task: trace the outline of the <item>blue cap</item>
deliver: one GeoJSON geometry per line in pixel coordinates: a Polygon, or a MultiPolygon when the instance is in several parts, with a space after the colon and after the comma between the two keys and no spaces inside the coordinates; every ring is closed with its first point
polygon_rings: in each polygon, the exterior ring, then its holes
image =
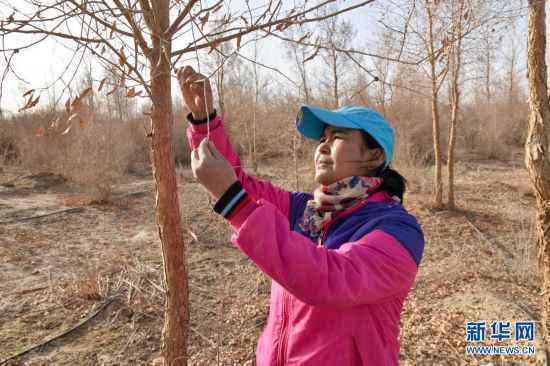
{"type": "Polygon", "coordinates": [[[383,116],[375,110],[359,106],[345,106],[334,110],[330,110],[308,105],[302,105],[299,111],[296,120],[297,130],[306,137],[316,140],[320,140],[327,125],[338,127],[363,130],[373,137],[377,141],[384,151],[385,155],[385,162],[384,169],[389,165],[393,157],[395,134],[394,130],[383,116]]]}

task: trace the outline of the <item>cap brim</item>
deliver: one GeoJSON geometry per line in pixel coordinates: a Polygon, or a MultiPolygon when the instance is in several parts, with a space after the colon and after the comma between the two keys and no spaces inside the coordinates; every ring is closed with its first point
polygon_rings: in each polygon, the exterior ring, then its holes
{"type": "Polygon", "coordinates": [[[340,114],[327,109],[325,109],[313,106],[303,105],[299,111],[296,120],[296,125],[299,132],[306,137],[315,140],[320,140],[323,134],[326,125],[329,125],[337,127],[358,129],[362,128],[340,114]]]}

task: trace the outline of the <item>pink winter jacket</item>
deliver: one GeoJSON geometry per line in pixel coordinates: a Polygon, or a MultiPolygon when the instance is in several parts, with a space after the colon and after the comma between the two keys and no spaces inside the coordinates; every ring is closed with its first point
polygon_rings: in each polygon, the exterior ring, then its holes
{"type": "MultiPolygon", "coordinates": [[[[311,195],[286,191],[268,182],[249,176],[240,168],[241,163],[226,134],[221,117],[216,117],[210,124],[210,138],[218,149],[234,167],[238,178],[250,198],[229,221],[235,230],[231,241],[272,279],[269,313],[266,326],[257,344],[256,361],[258,366],[279,365],[303,365],[308,366],[331,365],[345,366],[358,365],[381,366],[399,364],[399,343],[400,315],[404,301],[414,282],[423,249],[424,239],[419,227],[411,229],[416,223],[399,204],[397,208],[384,192],[376,192],[364,202],[349,209],[332,230],[328,224],[323,239],[328,245],[319,246],[309,237],[297,229],[296,221],[303,211],[303,207],[311,195]],[[364,234],[360,230],[369,220],[374,222],[364,234]],[[407,226],[404,222],[414,222],[407,226]]],[[[187,134],[191,147],[195,149],[206,136],[207,124],[189,124],[187,134]]]]}

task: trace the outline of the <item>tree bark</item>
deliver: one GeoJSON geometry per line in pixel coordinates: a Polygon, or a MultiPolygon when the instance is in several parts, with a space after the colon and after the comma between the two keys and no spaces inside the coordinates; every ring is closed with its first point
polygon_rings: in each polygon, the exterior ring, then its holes
{"type": "Polygon", "coordinates": [[[454,179],[454,168],[456,133],[456,128],[458,121],[459,106],[460,100],[459,80],[462,58],[461,60],[462,30],[462,16],[464,9],[464,0],[460,0],[458,9],[453,16],[453,28],[454,38],[450,56],[451,62],[451,116],[449,128],[448,157],[447,161],[448,183],[448,195],[447,208],[451,210],[455,208],[454,179]]]}
{"type": "Polygon", "coordinates": [[[537,236],[539,270],[543,279],[541,300],[542,314],[541,328],[543,336],[546,341],[543,342],[547,359],[550,357],[549,335],[550,323],[549,315],[550,305],[550,165],[548,153],[548,128],[550,124],[550,112],[547,85],[547,68],[545,59],[546,43],[546,24],[545,1],[535,0],[528,0],[528,20],[527,73],[529,85],[529,119],[528,134],[525,147],[526,163],[535,192],[538,212],[537,219],[537,236]]]}
{"type": "Polygon", "coordinates": [[[442,178],[442,165],[440,135],[440,122],[438,106],[439,87],[437,84],[437,77],[435,51],[433,32],[433,15],[431,5],[426,1],[428,29],[427,33],[428,43],[428,55],[430,66],[432,91],[431,103],[433,130],[433,141],[435,166],[434,183],[434,199],[433,204],[435,208],[441,208],[443,204],[442,189],[443,191],[442,178]]]}
{"type": "Polygon", "coordinates": [[[338,108],[340,103],[339,98],[339,81],[337,65],[338,60],[338,56],[334,48],[331,50],[332,54],[332,62],[333,84],[333,88],[334,108],[338,108]]]}
{"type": "Polygon", "coordinates": [[[156,221],[160,238],[164,264],[164,276],[166,292],[165,307],[165,315],[161,350],[165,365],[169,366],[180,365],[187,365],[187,338],[189,317],[188,298],[188,289],[185,252],[179,206],[172,139],[173,123],[170,64],[168,57],[171,51],[171,43],[169,39],[165,39],[164,32],[169,26],[169,5],[167,0],[156,1],[156,11],[157,29],[152,31],[153,51],[151,58],[151,96],[153,107],[151,115],[152,131],[152,151],[153,169],[156,186],[156,221]]]}

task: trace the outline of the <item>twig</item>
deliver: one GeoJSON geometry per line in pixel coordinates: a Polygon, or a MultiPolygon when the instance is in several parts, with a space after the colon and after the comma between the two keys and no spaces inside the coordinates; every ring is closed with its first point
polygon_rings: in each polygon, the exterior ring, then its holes
{"type": "Polygon", "coordinates": [[[24,218],[5,221],[0,221],[0,225],[7,224],[22,222],[33,220],[41,218],[55,215],[65,213],[78,213],[84,211],[84,207],[75,207],[77,208],[72,208],[53,212],[51,213],[29,217],[24,218]]]}
{"type": "Polygon", "coordinates": [[[0,365],[6,364],[7,362],[20,357],[33,351],[44,346],[48,345],[54,341],[70,334],[84,325],[93,319],[113,302],[115,298],[111,298],[103,303],[101,306],[86,318],[82,320],[74,326],[65,331],[57,335],[53,336],[46,340],[41,343],[37,344],[15,354],[1,361],[0,360],[0,365]]]}
{"type": "Polygon", "coordinates": [[[16,295],[22,295],[30,293],[39,291],[44,290],[49,288],[49,286],[40,286],[42,287],[38,287],[27,289],[22,290],[18,291],[15,292],[16,295]]]}
{"type": "Polygon", "coordinates": [[[498,247],[512,258],[514,258],[515,257],[513,253],[507,248],[502,244],[496,240],[492,240],[485,235],[482,231],[473,224],[467,216],[464,216],[465,219],[470,226],[486,241],[490,244],[496,245],[498,247]]]}

